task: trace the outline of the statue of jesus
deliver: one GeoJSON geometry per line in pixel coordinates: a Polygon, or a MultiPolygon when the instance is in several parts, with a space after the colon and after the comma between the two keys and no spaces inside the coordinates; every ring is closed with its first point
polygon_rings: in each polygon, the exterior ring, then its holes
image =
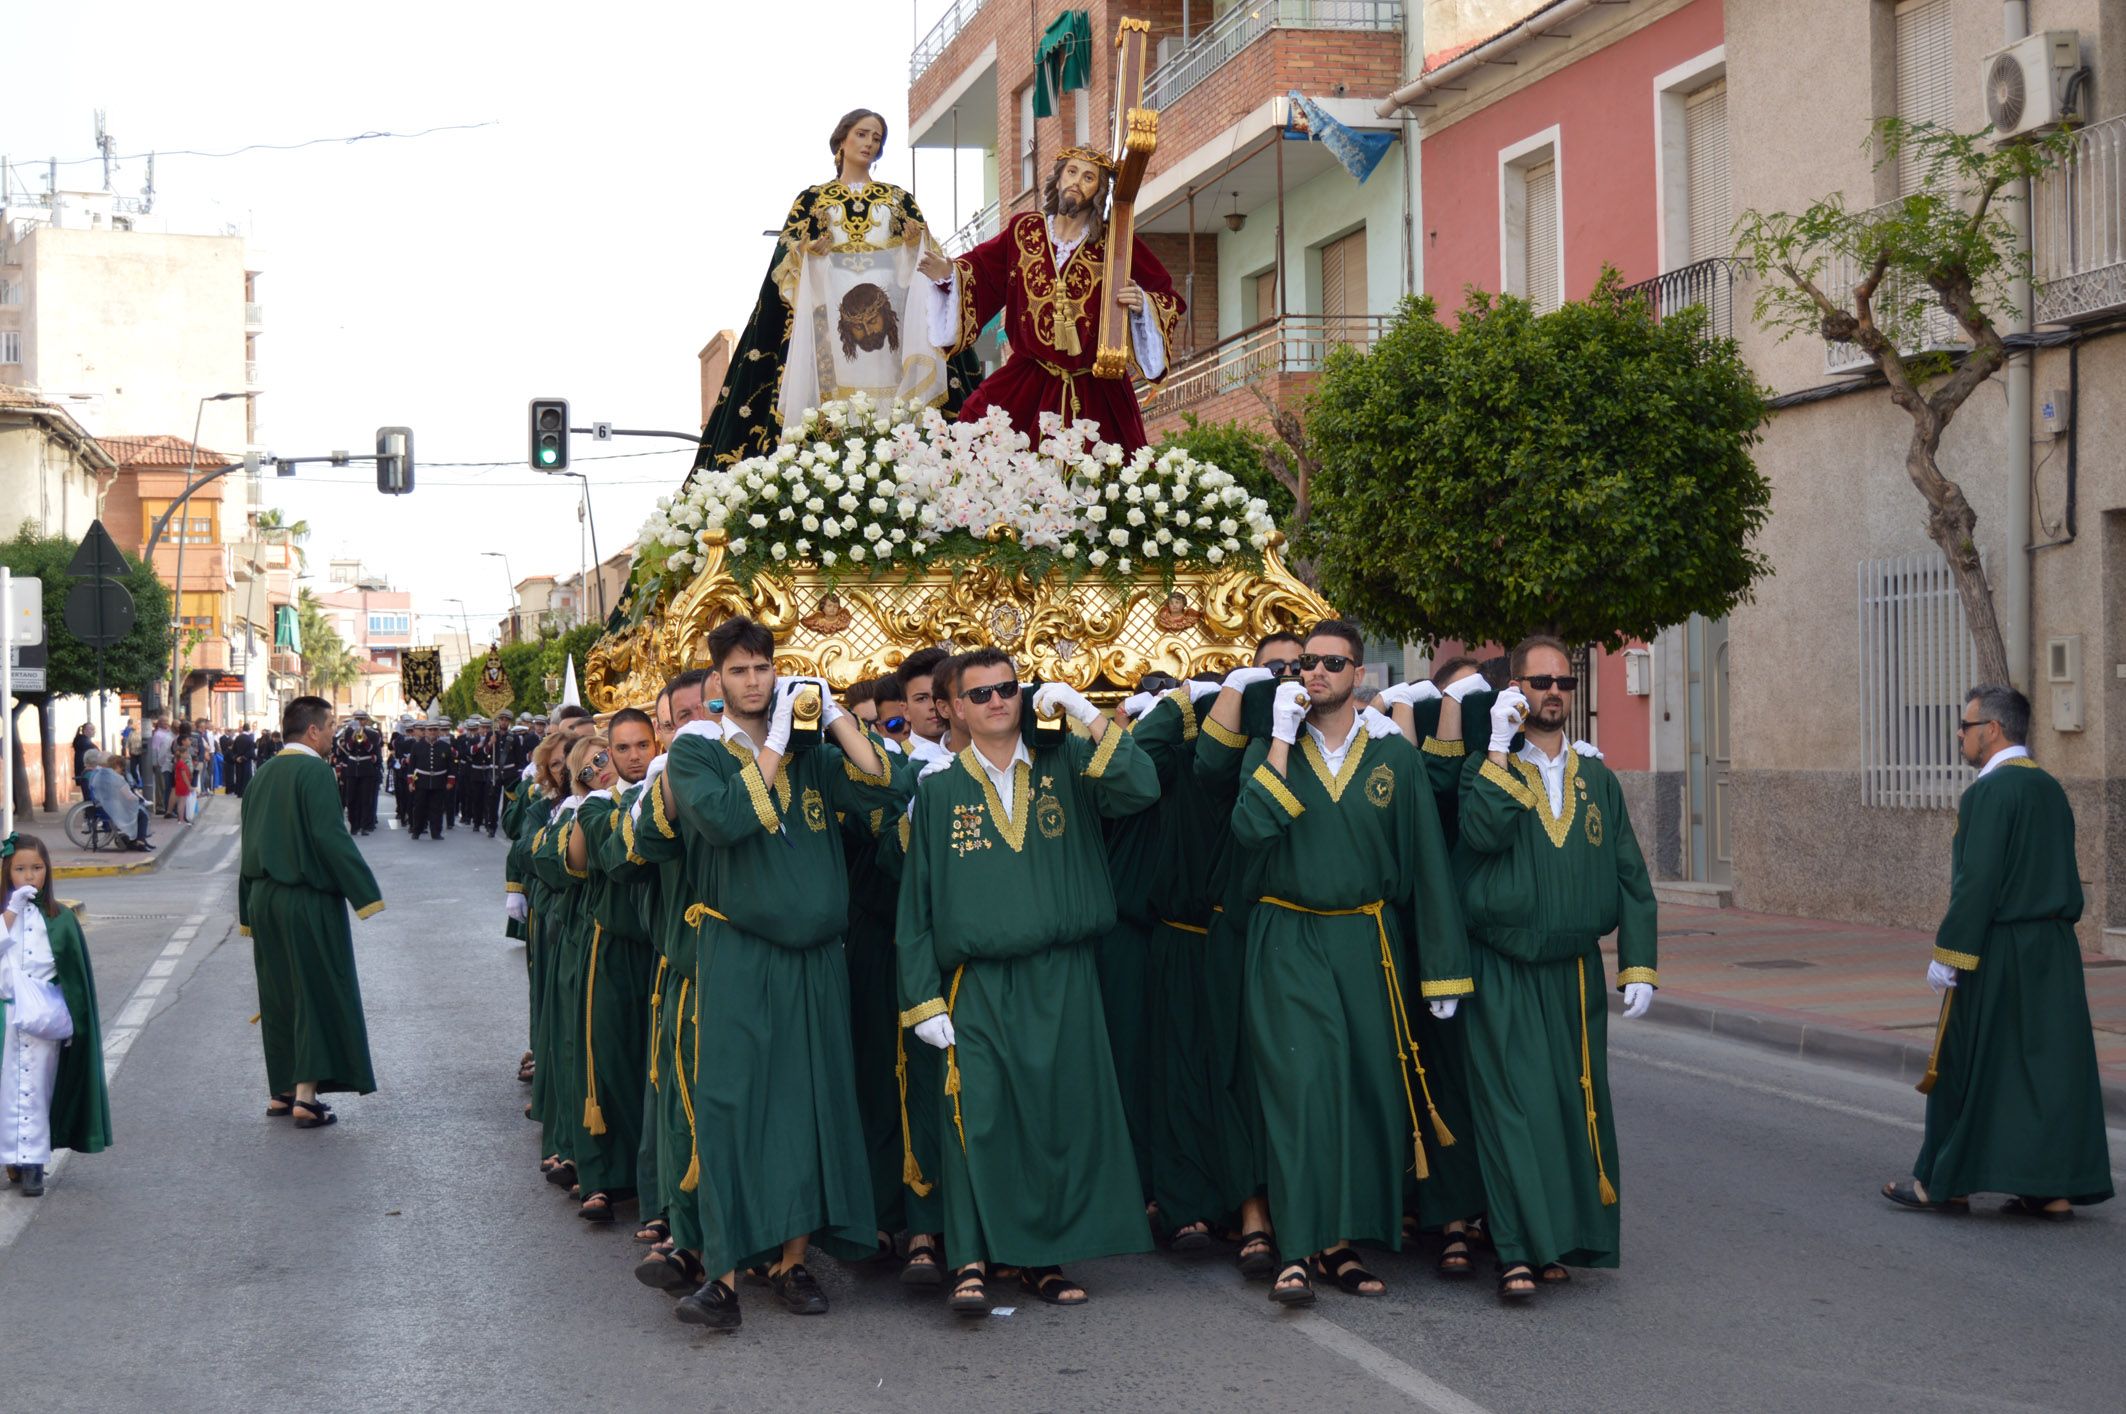
{"type": "Polygon", "coordinates": [[[1131,451],[1147,442],[1133,380],[1155,382],[1165,374],[1168,350],[1185,308],[1167,273],[1141,240],[1132,240],[1132,283],[1116,300],[1129,313],[1130,355],[1121,377],[1098,377],[1093,373],[1102,290],[1105,230],[1102,216],[1115,166],[1109,157],[1085,147],[1071,147],[1058,154],[1048,179],[1042,211],[1015,214],[999,234],[954,261],[927,250],[916,264],[923,277],[910,308],[925,313],[929,340],[949,354],[968,349],[988,320],[1003,309],[1010,356],[960,405],[961,420],[977,419],[992,405],[1004,407],[1018,431],[1037,438],[1039,414],[1058,411],[1066,421],[1096,421],[1104,439],[1131,451]]]}

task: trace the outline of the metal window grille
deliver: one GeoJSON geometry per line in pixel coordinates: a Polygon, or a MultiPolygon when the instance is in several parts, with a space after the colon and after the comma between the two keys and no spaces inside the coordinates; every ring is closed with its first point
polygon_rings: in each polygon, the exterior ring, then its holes
{"type": "Polygon", "coordinates": [[[1579,679],[1579,685],[1571,700],[1566,727],[1567,741],[1584,741],[1599,747],[1597,732],[1598,711],[1595,649],[1590,645],[1582,645],[1571,652],[1569,660],[1572,673],[1579,679]]]}
{"type": "MultiPolygon", "coordinates": [[[[1903,121],[1911,125],[1931,124],[1947,130],[1955,126],[1955,70],[1953,49],[1952,0],[1901,0],[1895,13],[1896,77],[1896,114],[1903,121]]],[[[1898,154],[1899,193],[1910,195],[1925,186],[1925,175],[1917,154],[1910,147],[1898,154]]]]}
{"type": "Polygon", "coordinates": [[[1954,737],[1965,694],[1977,683],[1977,657],[1950,569],[1937,555],[1862,561],[1858,568],[1863,804],[1907,808],[1953,808],[1973,773],[1961,763],[1954,737]]]}
{"type": "Polygon", "coordinates": [[[21,360],[21,337],[19,331],[0,331],[0,364],[19,364],[21,360]]]}
{"type": "Polygon", "coordinates": [[[2038,322],[2060,322],[2126,304],[2126,114],[2075,130],[2069,160],[2040,180],[2034,199],[2036,277],[2040,286],[2036,303],[2038,322]]]}
{"type": "Polygon", "coordinates": [[[1558,257],[1558,213],[1555,163],[1546,161],[1526,169],[1523,178],[1525,188],[1523,260],[1525,295],[1539,314],[1556,309],[1560,300],[1558,257]]]}

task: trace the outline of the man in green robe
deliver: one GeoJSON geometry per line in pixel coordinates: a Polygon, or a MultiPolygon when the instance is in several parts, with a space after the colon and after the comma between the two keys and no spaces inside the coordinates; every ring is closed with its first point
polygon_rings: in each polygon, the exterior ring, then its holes
{"type": "Polygon", "coordinates": [[[1920,1088],[1927,1094],[1924,1135],[1912,1180],[1884,1186],[1884,1196],[1905,1206],[1965,1210],[1974,1191],[2014,1194],[2006,1210],[2056,1221],[2071,1216],[2073,1207],[2113,1197],[2102,1094],[2075,926],[2085,901],[2077,873],[2073,812],[2059,782],[2029,758],[2030,704],[2013,686],[1984,685],[1968,693],[1957,732],[1962,758],[1980,773],[1960,799],[1952,852],[1951,895],[1929,966],[1929,983],[1944,996],[1934,1056],[1920,1088]]]}
{"type": "Polygon", "coordinates": [[[1355,703],[1364,639],[1353,625],[1329,620],[1311,629],[1298,659],[1299,679],[1277,684],[1268,738],[1248,747],[1232,825],[1239,846],[1262,852],[1253,879],[1259,891],[1248,929],[1246,1021],[1264,1113],[1270,1206],[1286,1261],[1269,1294],[1282,1305],[1311,1305],[1316,1276],[1358,1296],[1380,1295],[1385,1286],[1360,1264],[1353,1242],[1400,1247],[1404,1169],[1429,1177],[1425,1146],[1455,1143],[1431,1104],[1400,978],[1415,966],[1421,996],[1445,1019],[1472,988],[1448,860],[1420,755],[1391,726],[1372,736],[1355,703]],[[1405,909],[1416,922],[1415,958],[1401,936],[1405,909]]]}
{"type": "Polygon", "coordinates": [[[380,889],[347,828],[333,771],[325,758],[333,736],[333,706],[322,698],[305,696],[292,701],[283,713],[284,748],[259,769],[242,799],[238,905],[240,932],[253,940],[271,1115],[293,1115],[297,1128],[314,1128],[336,1123],[336,1116],[317,1096],[332,1092],[372,1093],[375,1087],[346,909],[365,919],[384,909],[380,889]]]}
{"type": "Polygon", "coordinates": [[[1614,930],[1627,1020],[1645,1015],[1656,985],[1657,913],[1651,883],[1617,780],[1592,751],[1570,742],[1564,732],[1577,682],[1565,646],[1554,638],[1536,635],[1517,645],[1511,656],[1512,680],[1491,705],[1488,750],[1463,768],[1457,867],[1470,934],[1475,1001],[1468,1022],[1471,1097],[1492,1235],[1502,1267],[1498,1294],[1512,1301],[1569,1278],[1568,1266],[1613,1267],[1618,1264],[1620,1170],[1606,1080],[1606,991],[1599,940],[1614,930]]]}
{"type": "Polygon", "coordinates": [[[773,634],[748,618],[733,616],[708,635],[726,704],[721,741],[682,730],[660,781],[688,834],[705,844],[705,870],[692,877],[699,930],[694,991],[699,1002],[693,1100],[704,1267],[716,1277],[679,1304],[680,1319],[721,1331],[738,1328],[735,1269],[764,1262],[773,1293],[795,1314],[823,1314],[828,1300],[804,1265],[810,1241],[849,1261],[874,1255],[876,1229],[854,1083],[847,970],[838,948],[848,913],[846,866],[833,814],[899,813],[912,779],[868,740],[819,679],[775,679],[773,634]],[[820,714],[806,729],[827,738],[805,750],[796,708],[810,693],[820,714]]]}
{"type": "Polygon", "coordinates": [[[904,1026],[946,1054],[944,1091],[930,1098],[950,1122],[937,1179],[944,1197],[946,1249],[958,1268],[951,1309],[970,1315],[988,1310],[988,1263],[1016,1266],[1026,1291],[1054,1304],[1079,1305],[1087,1296],[1060,1271],[1064,1262],[1149,1249],[1149,1233],[1102,1007],[1093,944],[1115,923],[1114,897],[1098,822],[1144,809],[1157,797],[1156,772],[1128,734],[1071,687],[1052,682],[1035,695],[1036,715],[1066,713],[1087,730],[1029,748],[1021,732],[1020,685],[1010,658],[986,647],[959,658],[953,712],[972,742],[952,763],[927,775],[917,790],[896,927],[904,1026]]]}

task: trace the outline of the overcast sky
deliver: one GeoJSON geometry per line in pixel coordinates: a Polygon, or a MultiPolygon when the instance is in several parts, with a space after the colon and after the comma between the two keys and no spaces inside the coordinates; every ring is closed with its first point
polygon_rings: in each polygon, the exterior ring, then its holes
{"type": "MultiPolygon", "coordinates": [[[[354,553],[453,627],[462,597],[481,643],[508,605],[500,549],[516,578],[579,567],[578,481],[538,477],[525,464],[527,399],[567,396],[575,422],[699,431],[697,352],[717,329],[744,325],[765,270],[775,228],[798,190],[831,175],[826,136],[847,108],[879,109],[893,126],[879,176],[907,185],[906,68],[916,22],[927,28],[948,0],[552,4],[378,3],[360,6],[121,2],[18,9],[8,21],[11,63],[0,111],[0,151],[18,164],[94,156],[93,110],[104,108],[121,154],[239,146],[493,121],[474,130],[209,159],[165,155],[157,163],[158,212],[184,230],[246,222],[262,252],[261,439],[276,454],[371,450],[378,424],[413,426],[419,467],[415,495],[380,497],[369,467],[305,468],[298,478],[264,481],[266,501],[311,524],[310,563],[354,553]],[[444,468],[451,461],[505,461],[496,468],[444,468]]],[[[679,484],[692,450],[683,443],[576,438],[576,466],[591,476],[599,545],[608,555],[630,539],[656,497],[679,484]]],[[[914,179],[919,198],[941,234],[955,225],[948,157],[926,152],[914,179]]],[[[960,220],[980,205],[978,167],[962,163],[960,220]]],[[[98,166],[62,168],[63,187],[100,186],[98,166]]],[[[112,186],[137,195],[145,164],[125,162],[112,186]]]]}

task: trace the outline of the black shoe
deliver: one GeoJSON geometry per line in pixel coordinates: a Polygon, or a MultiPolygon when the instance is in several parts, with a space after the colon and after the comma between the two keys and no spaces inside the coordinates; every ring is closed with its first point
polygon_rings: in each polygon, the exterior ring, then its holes
{"type": "Polygon", "coordinates": [[[828,1309],[828,1302],[823,1291],[801,1262],[790,1267],[778,1275],[771,1275],[769,1282],[770,1288],[792,1314],[805,1315],[825,1314],[828,1309]]]}
{"type": "Polygon", "coordinates": [[[42,1196],[45,1191],[44,1178],[45,1170],[43,1164],[20,1165],[21,1187],[24,1196],[33,1198],[42,1196]]]}
{"type": "Polygon", "coordinates": [[[693,1293],[681,1298],[676,1305],[675,1314],[680,1321],[714,1330],[729,1331],[738,1329],[743,1321],[739,1301],[734,1291],[720,1280],[709,1282],[693,1293]]]}

